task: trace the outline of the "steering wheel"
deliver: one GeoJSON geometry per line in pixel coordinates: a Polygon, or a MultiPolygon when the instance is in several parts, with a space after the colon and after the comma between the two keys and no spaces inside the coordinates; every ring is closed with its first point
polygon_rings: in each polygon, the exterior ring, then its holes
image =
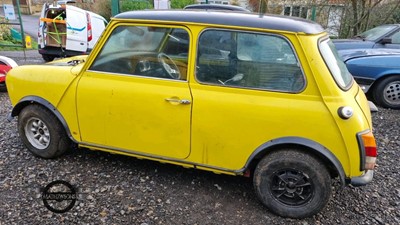
{"type": "Polygon", "coordinates": [[[159,62],[161,63],[162,67],[164,70],[171,78],[176,79],[180,79],[181,77],[181,75],[178,67],[175,63],[169,56],[164,53],[160,52],[157,56],[159,62]],[[170,63],[169,65],[167,62],[168,60],[170,63]]]}

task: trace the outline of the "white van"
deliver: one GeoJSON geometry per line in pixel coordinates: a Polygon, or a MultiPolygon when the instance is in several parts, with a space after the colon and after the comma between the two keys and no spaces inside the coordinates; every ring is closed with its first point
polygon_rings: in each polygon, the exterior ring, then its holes
{"type": "Polygon", "coordinates": [[[66,2],[58,2],[56,5],[45,3],[42,9],[39,23],[38,34],[38,44],[39,52],[45,61],[51,61],[57,57],[63,57],[88,54],[94,46],[106,26],[107,22],[102,16],[71,5],[63,4],[66,2]]]}

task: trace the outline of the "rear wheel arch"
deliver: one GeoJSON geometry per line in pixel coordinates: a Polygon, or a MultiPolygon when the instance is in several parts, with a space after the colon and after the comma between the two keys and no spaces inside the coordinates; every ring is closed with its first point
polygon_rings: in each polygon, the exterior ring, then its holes
{"type": "Polygon", "coordinates": [[[284,137],[267,142],[258,147],[248,159],[245,166],[245,170],[250,170],[252,174],[257,165],[263,158],[268,157],[269,154],[279,151],[283,149],[292,149],[309,154],[315,157],[321,161],[328,170],[332,178],[338,176],[340,180],[342,187],[346,182],[346,178],[343,167],[340,162],[334,154],[326,148],[318,143],[311,140],[299,137],[284,137]]]}
{"type": "Polygon", "coordinates": [[[61,113],[49,102],[46,100],[40,97],[34,96],[27,96],[29,97],[25,97],[18,102],[13,108],[11,113],[11,117],[13,117],[18,116],[23,109],[27,106],[34,104],[39,105],[43,107],[52,113],[58,120],[64,128],[67,135],[73,142],[77,143],[71,135],[69,127],[61,113]]]}

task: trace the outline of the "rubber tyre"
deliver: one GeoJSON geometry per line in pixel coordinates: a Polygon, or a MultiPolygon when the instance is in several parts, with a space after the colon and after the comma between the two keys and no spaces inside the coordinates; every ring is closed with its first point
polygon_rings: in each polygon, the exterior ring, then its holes
{"type": "Polygon", "coordinates": [[[49,62],[53,61],[55,57],[55,56],[44,54],[42,54],[42,57],[44,61],[49,62]]]}
{"type": "Polygon", "coordinates": [[[262,159],[257,166],[254,173],[253,182],[256,194],[263,204],[272,212],[282,217],[299,218],[303,218],[311,216],[321,211],[328,202],[331,194],[331,177],[325,166],[321,162],[313,156],[299,151],[287,149],[271,153],[262,159]],[[305,199],[300,199],[300,195],[305,199]]]}
{"type": "Polygon", "coordinates": [[[382,80],[373,88],[372,97],[375,103],[380,106],[387,108],[398,109],[400,109],[400,75],[396,75],[398,76],[391,76],[386,78],[382,80]],[[389,95],[393,96],[391,97],[392,101],[387,101],[388,95],[389,95]]]}
{"type": "Polygon", "coordinates": [[[23,142],[30,152],[39,157],[48,159],[49,158],[54,158],[60,156],[72,147],[71,141],[67,136],[64,128],[54,114],[45,108],[39,105],[29,105],[21,111],[18,117],[18,131],[23,142]],[[42,138],[45,144],[39,141],[39,139],[34,136],[44,137],[42,138]]]}

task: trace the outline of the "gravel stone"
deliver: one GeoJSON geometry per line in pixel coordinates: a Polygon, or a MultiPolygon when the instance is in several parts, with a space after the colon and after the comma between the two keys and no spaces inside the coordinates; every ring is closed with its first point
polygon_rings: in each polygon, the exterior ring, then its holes
{"type": "MultiPolygon", "coordinates": [[[[347,187],[341,190],[335,189],[329,203],[322,212],[312,217],[300,220],[281,218],[268,211],[257,199],[254,192],[251,179],[247,178],[222,175],[165,164],[118,155],[84,149],[72,149],[65,155],[52,161],[34,157],[23,145],[17,132],[17,119],[8,122],[6,118],[12,108],[7,93],[0,91],[0,225],[5,224],[140,224],[144,225],[163,224],[297,224],[301,225],[316,224],[400,224],[400,118],[400,111],[380,108],[373,116],[374,132],[379,150],[376,170],[373,182],[365,187],[347,187]],[[55,180],[66,180],[76,187],[79,193],[75,206],[68,212],[61,214],[53,213],[46,209],[41,198],[41,192],[46,185],[55,180]]],[[[0,54],[14,58],[18,64],[39,64],[44,63],[37,51],[27,51],[27,59],[15,53],[1,52],[0,54]]]]}

